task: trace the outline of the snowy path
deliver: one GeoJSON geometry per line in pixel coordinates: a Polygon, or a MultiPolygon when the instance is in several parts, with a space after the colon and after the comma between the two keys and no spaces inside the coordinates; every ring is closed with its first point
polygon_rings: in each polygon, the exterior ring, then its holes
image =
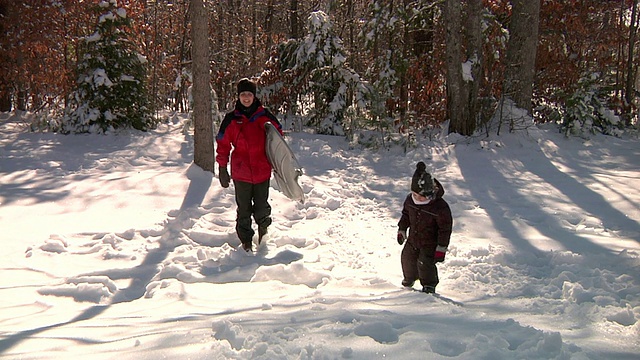
{"type": "Polygon", "coordinates": [[[307,196],[305,204],[290,202],[274,188],[271,194],[274,222],[264,244],[252,255],[239,250],[235,232],[235,202],[232,189],[222,189],[214,178],[190,164],[191,142],[181,133],[179,123],[167,125],[150,134],[123,136],[61,136],[12,132],[9,122],[1,124],[3,152],[0,157],[0,244],[4,249],[0,298],[0,358],[48,359],[53,358],[129,359],[186,358],[198,359],[383,358],[413,359],[546,358],[634,359],[640,346],[640,279],[638,272],[640,261],[640,147],[636,140],[601,138],[585,143],[561,138],[551,130],[534,132],[529,139],[511,135],[502,139],[453,144],[442,142],[426,143],[405,155],[396,150],[375,152],[350,149],[341,138],[292,133],[288,140],[306,171],[301,183],[307,196]],[[424,159],[444,185],[455,219],[454,236],[441,273],[440,293],[460,304],[400,288],[399,245],[395,242],[396,222],[415,165],[424,159]]]}

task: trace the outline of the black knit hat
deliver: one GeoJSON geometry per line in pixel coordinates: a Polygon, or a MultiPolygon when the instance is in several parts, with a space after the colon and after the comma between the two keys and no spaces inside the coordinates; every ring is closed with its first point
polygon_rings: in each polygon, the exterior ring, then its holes
{"type": "Polygon", "coordinates": [[[426,166],[424,162],[421,161],[417,163],[415,171],[412,178],[411,191],[415,192],[423,196],[429,197],[433,195],[435,188],[433,179],[431,175],[426,170],[426,166]]]}
{"type": "Polygon", "coordinates": [[[252,93],[255,97],[257,87],[255,82],[252,81],[247,78],[243,78],[238,82],[237,87],[237,95],[238,95],[242,92],[248,91],[252,93]]]}

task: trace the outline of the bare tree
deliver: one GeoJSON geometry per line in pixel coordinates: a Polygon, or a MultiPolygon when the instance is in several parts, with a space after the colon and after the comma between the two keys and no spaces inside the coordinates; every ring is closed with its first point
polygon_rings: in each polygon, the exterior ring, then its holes
{"type": "MultiPolygon", "coordinates": [[[[0,112],[11,111],[12,107],[10,84],[9,79],[5,78],[7,73],[8,73],[6,63],[5,65],[6,60],[3,55],[5,55],[0,53],[0,69],[2,69],[2,76],[0,76],[0,112]]],[[[7,29],[5,29],[5,20],[8,16],[8,11],[7,6],[4,1],[0,1],[0,19],[3,21],[0,21],[0,33],[3,37],[7,38],[7,29]]]]}
{"type": "Polygon", "coordinates": [[[486,131],[495,130],[498,135],[502,132],[503,125],[507,125],[510,132],[519,129],[523,129],[533,124],[532,109],[533,88],[535,77],[535,64],[538,42],[538,32],[540,16],[540,0],[513,0],[511,15],[509,23],[509,40],[507,44],[504,75],[503,85],[500,102],[486,131]]]}
{"type": "Polygon", "coordinates": [[[299,11],[298,0],[291,0],[289,8],[290,32],[290,37],[294,39],[298,39],[302,37],[302,33],[301,26],[299,22],[299,11]]]}
{"type": "Polygon", "coordinates": [[[211,102],[210,73],[209,64],[208,13],[204,0],[191,0],[191,22],[192,52],[193,84],[192,93],[194,104],[193,112],[194,128],[194,163],[199,166],[204,170],[214,172],[214,153],[211,102]]]}
{"type": "Polygon", "coordinates": [[[468,12],[466,32],[467,36],[466,69],[469,69],[469,76],[465,81],[465,94],[468,105],[468,112],[463,125],[461,133],[471,134],[475,131],[479,115],[479,95],[482,78],[483,51],[482,50],[483,39],[482,28],[482,0],[468,0],[468,12]]]}
{"type": "Polygon", "coordinates": [[[464,93],[464,83],[462,71],[462,26],[461,22],[462,6],[460,1],[456,0],[446,0],[444,4],[444,15],[446,30],[446,67],[447,111],[450,122],[450,132],[456,132],[464,135],[468,135],[464,125],[465,121],[468,117],[468,104],[465,100],[464,93]]]}
{"type": "Polygon", "coordinates": [[[634,0],[632,8],[629,32],[629,45],[627,67],[627,77],[625,89],[625,100],[628,107],[630,108],[636,96],[636,93],[634,87],[634,83],[636,78],[637,68],[637,64],[634,64],[634,51],[636,40],[638,21],[638,0],[634,0]]]}
{"type": "Polygon", "coordinates": [[[512,12],[509,27],[509,33],[510,35],[507,47],[503,92],[503,97],[509,97],[520,108],[526,110],[530,115],[532,110],[532,101],[533,86],[535,75],[535,65],[536,53],[538,42],[538,34],[540,7],[540,0],[512,0],[512,12]]]}
{"type": "Polygon", "coordinates": [[[468,0],[467,5],[466,17],[463,21],[463,12],[462,3],[458,1],[445,1],[447,85],[447,111],[450,121],[449,131],[465,135],[472,135],[476,128],[478,107],[478,97],[481,79],[482,44],[482,31],[481,24],[482,0],[468,0]],[[463,46],[466,50],[464,64],[462,51],[463,46]]]}

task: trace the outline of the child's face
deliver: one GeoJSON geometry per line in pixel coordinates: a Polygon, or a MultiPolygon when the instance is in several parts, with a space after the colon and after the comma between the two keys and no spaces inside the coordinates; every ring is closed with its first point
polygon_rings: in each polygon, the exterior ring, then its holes
{"type": "Polygon", "coordinates": [[[431,196],[429,197],[424,196],[416,192],[412,191],[413,195],[415,199],[421,202],[424,202],[432,200],[432,198],[431,196]]]}
{"type": "Polygon", "coordinates": [[[244,91],[239,94],[239,99],[243,106],[248,107],[252,104],[254,100],[254,96],[252,92],[248,91],[244,91]]]}

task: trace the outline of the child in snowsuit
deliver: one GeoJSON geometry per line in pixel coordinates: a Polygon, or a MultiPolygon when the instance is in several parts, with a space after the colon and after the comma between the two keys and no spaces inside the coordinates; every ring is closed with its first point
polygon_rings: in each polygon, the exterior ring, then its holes
{"type": "Polygon", "coordinates": [[[400,220],[398,224],[397,242],[404,245],[401,255],[401,264],[404,278],[401,284],[406,287],[413,287],[415,281],[419,279],[422,286],[422,291],[428,293],[435,293],[435,289],[439,281],[436,263],[444,261],[451,235],[453,222],[451,213],[448,203],[442,198],[444,190],[440,182],[432,177],[426,170],[425,162],[418,162],[412,178],[411,192],[405,199],[400,220]],[[407,229],[409,229],[409,233],[407,237],[407,229]]]}
{"type": "Polygon", "coordinates": [[[267,157],[265,147],[266,137],[265,124],[270,121],[282,135],[282,126],[273,114],[263,107],[256,95],[256,84],[251,80],[244,78],[239,81],[237,85],[238,98],[233,111],[227,113],[220,126],[219,132],[216,137],[217,149],[216,161],[219,167],[219,180],[222,187],[227,188],[232,178],[234,183],[237,208],[236,231],[244,249],[248,252],[252,250],[252,239],[255,232],[252,228],[252,215],[258,226],[259,243],[267,232],[268,226],[272,223],[271,214],[271,207],[268,202],[271,172],[272,168],[267,157]],[[231,176],[226,169],[231,158],[231,176]]]}

